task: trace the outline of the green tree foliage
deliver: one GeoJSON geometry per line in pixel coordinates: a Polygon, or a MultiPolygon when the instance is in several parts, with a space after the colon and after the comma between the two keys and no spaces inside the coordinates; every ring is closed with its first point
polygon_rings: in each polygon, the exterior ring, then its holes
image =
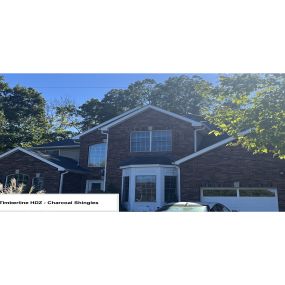
{"type": "Polygon", "coordinates": [[[83,119],[81,123],[81,130],[83,131],[87,130],[100,123],[101,122],[100,113],[102,106],[102,104],[98,99],[92,98],[80,106],[78,110],[78,115],[82,117],[83,119]]]}
{"type": "Polygon", "coordinates": [[[64,139],[69,138],[76,134],[80,131],[80,121],[78,117],[78,110],[76,106],[72,101],[67,98],[61,98],[53,101],[52,103],[48,104],[46,109],[48,124],[49,125],[48,138],[49,141],[58,141],[64,139]]]}
{"type": "Polygon", "coordinates": [[[99,108],[99,117],[101,122],[105,121],[124,112],[129,110],[143,105],[150,102],[150,98],[154,87],[156,83],[153,79],[146,79],[141,81],[137,81],[134,83],[129,85],[127,89],[113,89],[106,94],[101,102],[101,108],[99,108]]]}
{"type": "Polygon", "coordinates": [[[211,87],[210,83],[197,76],[190,77],[182,75],[177,77],[171,77],[163,83],[157,84],[152,92],[150,101],[152,104],[167,110],[183,115],[192,114],[199,115],[202,107],[206,106],[207,102],[202,95],[207,90],[211,87]]]}
{"type": "Polygon", "coordinates": [[[27,147],[44,142],[46,137],[48,126],[45,114],[45,101],[41,94],[32,88],[26,88],[18,85],[13,88],[9,88],[7,84],[4,81],[3,77],[0,77],[0,124],[4,125],[4,127],[1,131],[1,138],[0,147],[2,151],[17,146],[27,147]]]}
{"type": "Polygon", "coordinates": [[[237,144],[241,145],[254,153],[270,153],[280,158],[285,158],[285,74],[235,74],[231,75],[224,75],[220,76],[218,85],[204,93],[205,98],[211,103],[211,107],[203,111],[209,121],[217,127],[214,132],[217,136],[223,133],[237,137],[237,144]],[[239,135],[240,132],[247,129],[251,129],[251,134],[244,136],[239,135]]]}
{"type": "Polygon", "coordinates": [[[90,128],[109,119],[133,108],[142,106],[146,104],[151,104],[182,115],[193,114],[199,115],[202,107],[208,104],[206,99],[201,95],[210,89],[210,83],[197,76],[191,78],[187,76],[179,76],[177,77],[171,77],[163,83],[157,84],[153,79],[146,79],[141,81],[137,81],[129,85],[127,89],[113,89],[108,92],[100,102],[96,98],[88,101],[79,107],[79,113],[82,118],[82,129],[85,130],[90,128]]]}

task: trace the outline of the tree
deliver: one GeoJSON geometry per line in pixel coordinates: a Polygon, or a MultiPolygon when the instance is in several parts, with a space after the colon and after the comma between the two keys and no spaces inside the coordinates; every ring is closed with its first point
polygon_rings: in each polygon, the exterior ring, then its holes
{"type": "Polygon", "coordinates": [[[5,125],[1,132],[1,142],[0,146],[2,151],[16,146],[29,147],[35,144],[45,143],[48,126],[45,115],[45,100],[39,92],[32,88],[26,88],[18,85],[13,88],[9,88],[7,84],[4,80],[2,76],[0,79],[0,102],[1,112],[0,119],[1,123],[5,125]]]}
{"type": "Polygon", "coordinates": [[[129,110],[143,105],[150,102],[151,93],[156,83],[153,79],[146,79],[141,81],[137,81],[129,85],[127,89],[113,89],[106,93],[103,99],[100,101],[96,99],[92,99],[88,101],[79,107],[78,113],[82,118],[82,131],[90,128],[97,124],[101,123],[110,119],[124,112],[129,110]]]}
{"type": "Polygon", "coordinates": [[[81,123],[81,130],[83,131],[87,130],[100,123],[101,122],[99,113],[102,106],[101,102],[97,99],[93,98],[87,101],[79,107],[78,111],[78,115],[82,117],[83,119],[81,123]]]}
{"type": "Polygon", "coordinates": [[[218,85],[204,93],[206,100],[211,101],[211,106],[208,110],[204,109],[204,114],[209,121],[217,127],[213,132],[217,135],[224,133],[237,138],[237,143],[254,153],[270,153],[280,158],[285,158],[285,74],[234,74],[232,75],[224,75],[220,76],[218,85]],[[251,133],[243,136],[239,133],[247,129],[251,129],[251,133]]]}
{"type": "Polygon", "coordinates": [[[171,77],[163,83],[157,84],[152,92],[150,100],[152,104],[167,110],[183,115],[193,114],[198,115],[201,113],[201,108],[205,106],[208,103],[202,95],[207,90],[210,88],[211,84],[198,76],[194,76],[191,78],[185,75],[175,77],[171,77]]]}
{"type": "Polygon", "coordinates": [[[69,138],[76,134],[80,132],[80,121],[78,117],[78,110],[74,102],[67,98],[61,98],[55,100],[47,105],[46,111],[47,115],[47,118],[49,126],[48,137],[49,141],[60,140],[64,139],[69,138]]]}
{"type": "Polygon", "coordinates": [[[210,88],[211,84],[198,76],[194,76],[191,78],[187,76],[179,76],[177,77],[171,77],[163,83],[158,84],[152,79],[146,79],[141,81],[137,81],[129,85],[127,89],[113,89],[106,93],[103,99],[100,101],[96,99],[91,99],[79,107],[79,113],[82,117],[82,129],[85,130],[90,128],[97,124],[101,123],[131,109],[142,106],[146,104],[151,104],[176,113],[184,115],[193,114],[199,115],[201,112],[201,108],[208,103],[202,95],[204,92],[210,88]]]}

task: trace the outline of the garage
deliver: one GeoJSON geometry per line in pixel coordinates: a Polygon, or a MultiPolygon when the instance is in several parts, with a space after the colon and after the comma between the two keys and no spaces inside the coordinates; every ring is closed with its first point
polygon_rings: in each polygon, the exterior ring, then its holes
{"type": "Polygon", "coordinates": [[[252,212],[256,212],[279,211],[278,202],[278,196],[277,189],[269,188],[201,188],[201,202],[218,202],[223,204],[232,210],[241,211],[252,212]]]}

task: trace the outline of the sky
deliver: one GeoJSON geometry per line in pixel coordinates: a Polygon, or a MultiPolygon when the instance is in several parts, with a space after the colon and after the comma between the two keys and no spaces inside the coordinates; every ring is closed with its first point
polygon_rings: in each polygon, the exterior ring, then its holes
{"type": "MultiPolygon", "coordinates": [[[[1,74],[4,76],[4,80],[8,83],[10,87],[13,87],[17,84],[27,87],[31,87],[41,92],[47,101],[51,103],[54,99],[65,98],[69,98],[78,106],[92,98],[102,99],[107,92],[112,89],[126,89],[128,85],[138,80],[142,80],[148,78],[153,79],[159,83],[164,82],[168,77],[182,75],[177,73],[175,74],[134,74],[136,73],[128,74],[102,74],[98,73],[94,74],[41,74],[1,74]]],[[[197,74],[214,84],[217,80],[218,74],[197,74]]],[[[191,76],[195,74],[189,74],[185,74],[191,76]]]]}

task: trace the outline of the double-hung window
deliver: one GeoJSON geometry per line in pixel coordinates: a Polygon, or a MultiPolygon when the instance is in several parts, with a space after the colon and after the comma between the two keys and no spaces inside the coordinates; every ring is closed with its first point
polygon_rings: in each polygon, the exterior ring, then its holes
{"type": "Polygon", "coordinates": [[[88,166],[91,167],[103,167],[105,166],[106,156],[106,143],[99,143],[101,144],[96,144],[89,146],[89,151],[88,166]]]}
{"type": "Polygon", "coordinates": [[[22,184],[23,184],[24,188],[24,191],[29,182],[29,176],[25,174],[17,173],[15,174],[11,174],[6,177],[6,186],[9,186],[11,184],[11,180],[14,179],[16,180],[16,185],[18,186],[22,184]]]}
{"type": "Polygon", "coordinates": [[[136,203],[137,202],[155,202],[156,200],[156,176],[154,175],[138,175],[140,176],[136,176],[135,198],[136,203]]]}
{"type": "Polygon", "coordinates": [[[168,152],[172,150],[172,134],[171,130],[153,130],[149,131],[135,131],[131,133],[131,152],[168,152]]]}
{"type": "Polygon", "coordinates": [[[32,181],[32,186],[33,186],[35,191],[39,191],[43,190],[44,186],[44,178],[42,177],[34,177],[32,181]]]}

